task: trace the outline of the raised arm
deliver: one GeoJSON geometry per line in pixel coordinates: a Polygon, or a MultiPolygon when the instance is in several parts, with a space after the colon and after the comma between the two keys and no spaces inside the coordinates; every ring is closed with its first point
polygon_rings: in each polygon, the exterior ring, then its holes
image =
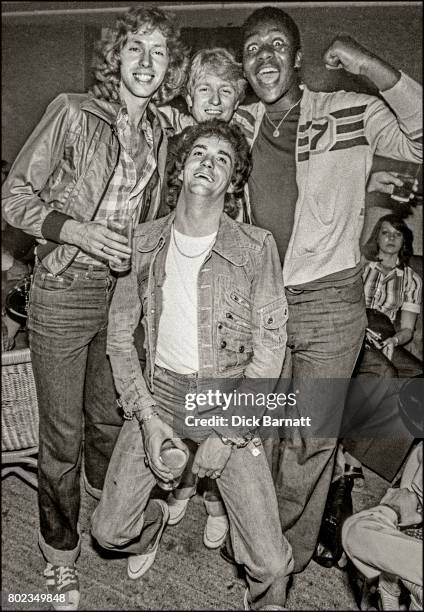
{"type": "Polygon", "coordinates": [[[420,162],[422,158],[422,86],[411,78],[395,68],[385,61],[363,47],[349,36],[339,36],[331,44],[324,55],[324,63],[329,70],[343,69],[350,73],[365,76],[378,88],[386,104],[377,98],[368,105],[365,117],[365,130],[367,138],[377,154],[396,159],[420,162]]]}

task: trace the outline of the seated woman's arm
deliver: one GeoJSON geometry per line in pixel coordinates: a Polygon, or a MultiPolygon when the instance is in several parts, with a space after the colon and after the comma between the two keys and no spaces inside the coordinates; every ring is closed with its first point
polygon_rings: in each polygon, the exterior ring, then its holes
{"type": "Polygon", "coordinates": [[[398,331],[392,336],[388,338],[381,343],[382,348],[391,344],[395,347],[397,346],[401,346],[408,343],[413,337],[417,315],[417,314],[406,310],[402,310],[401,315],[400,330],[398,331]]]}

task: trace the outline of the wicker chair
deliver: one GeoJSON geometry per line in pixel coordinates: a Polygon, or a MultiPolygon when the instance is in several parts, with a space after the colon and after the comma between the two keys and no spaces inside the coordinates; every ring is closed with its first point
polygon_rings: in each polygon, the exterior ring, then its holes
{"type": "Polygon", "coordinates": [[[2,478],[11,473],[18,475],[31,485],[37,487],[37,477],[32,468],[37,468],[38,439],[38,406],[29,348],[9,351],[2,353],[2,414],[1,418],[2,430],[1,442],[2,458],[1,474],[2,478]]]}

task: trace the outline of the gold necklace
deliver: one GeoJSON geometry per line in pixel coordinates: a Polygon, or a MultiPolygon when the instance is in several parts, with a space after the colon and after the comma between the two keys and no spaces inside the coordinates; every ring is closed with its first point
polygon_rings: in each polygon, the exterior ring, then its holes
{"type": "Polygon", "coordinates": [[[179,246],[178,245],[176,238],[175,231],[173,223],[171,227],[172,229],[172,236],[174,244],[179,254],[183,256],[184,257],[192,259],[197,258],[206,253],[212,246],[215,241],[215,236],[209,245],[201,252],[195,255],[189,255],[183,252],[179,246]]]}
{"type": "Polygon", "coordinates": [[[301,99],[300,97],[299,99],[285,114],[282,118],[277,125],[273,122],[266,111],[265,112],[266,117],[273,127],[274,129],[273,133],[273,137],[278,138],[280,135],[279,129],[281,125],[291,111],[300,103],[301,99]]]}

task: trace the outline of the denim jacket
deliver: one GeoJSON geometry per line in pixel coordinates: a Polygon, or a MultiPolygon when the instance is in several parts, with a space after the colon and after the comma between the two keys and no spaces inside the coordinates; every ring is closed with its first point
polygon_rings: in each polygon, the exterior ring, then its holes
{"type": "MultiPolygon", "coordinates": [[[[270,232],[254,226],[233,221],[224,212],[221,217],[215,244],[199,271],[198,284],[198,318],[193,324],[198,324],[199,379],[232,378],[243,378],[243,392],[248,379],[278,379],[284,359],[287,336],[286,325],[288,314],[279,257],[274,238],[270,232]]],[[[154,368],[158,326],[161,313],[161,289],[164,284],[166,259],[175,212],[160,219],[140,225],[135,231],[131,272],[118,280],[109,313],[108,342],[107,351],[111,361],[115,382],[126,416],[131,418],[133,411],[155,404],[150,392],[154,390],[154,368]],[[143,377],[134,342],[133,334],[141,317],[145,331],[146,369],[143,377]]]]}

